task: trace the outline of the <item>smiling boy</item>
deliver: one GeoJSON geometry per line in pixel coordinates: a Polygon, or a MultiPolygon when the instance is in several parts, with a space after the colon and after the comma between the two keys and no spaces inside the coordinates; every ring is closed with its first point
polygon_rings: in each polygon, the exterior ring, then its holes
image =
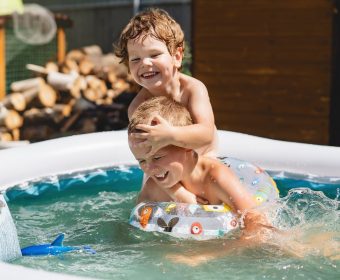
{"type": "Polygon", "coordinates": [[[174,201],[188,203],[197,203],[200,198],[211,204],[228,204],[236,214],[240,214],[250,210],[256,207],[256,202],[245,186],[240,183],[238,177],[225,165],[218,160],[205,156],[201,156],[192,149],[169,145],[160,149],[150,156],[146,147],[138,145],[139,140],[131,136],[132,133],[138,134],[142,132],[138,128],[140,124],[157,125],[156,115],[160,116],[164,119],[172,126],[184,127],[192,123],[190,115],[187,109],[181,104],[173,100],[166,97],[155,97],[145,101],[138,106],[131,118],[128,129],[130,149],[148,178],[139,196],[138,201],[174,201]]]}
{"type": "Polygon", "coordinates": [[[215,156],[217,141],[216,128],[214,124],[214,117],[207,90],[204,84],[196,79],[180,72],[184,49],[184,34],[178,23],[163,10],[159,9],[149,9],[138,14],[132,18],[122,33],[115,53],[128,67],[133,78],[142,88],[129,106],[128,113],[130,119],[139,104],[152,97],[159,96],[166,96],[182,104],[189,110],[193,123],[184,127],[172,126],[160,116],[155,116],[158,125],[139,124],[137,128],[143,130],[143,133],[134,133],[129,136],[140,140],[137,145],[148,148],[149,155],[166,146],[171,145],[194,149],[200,154],[215,156]]]}

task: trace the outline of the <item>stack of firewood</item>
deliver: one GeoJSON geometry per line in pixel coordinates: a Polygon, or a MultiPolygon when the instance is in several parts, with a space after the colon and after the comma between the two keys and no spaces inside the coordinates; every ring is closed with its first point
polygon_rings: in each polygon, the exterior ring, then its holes
{"type": "Polygon", "coordinates": [[[121,129],[127,126],[127,104],[123,102],[116,102],[122,93],[128,93],[132,96],[138,89],[131,79],[125,66],[119,63],[119,59],[111,53],[103,54],[99,46],[91,46],[71,51],[66,55],[64,62],[60,64],[49,62],[44,66],[27,64],[27,68],[33,72],[35,77],[25,80],[13,82],[11,86],[11,92],[0,103],[0,141],[10,141],[27,140],[34,142],[66,135],[121,129]]]}

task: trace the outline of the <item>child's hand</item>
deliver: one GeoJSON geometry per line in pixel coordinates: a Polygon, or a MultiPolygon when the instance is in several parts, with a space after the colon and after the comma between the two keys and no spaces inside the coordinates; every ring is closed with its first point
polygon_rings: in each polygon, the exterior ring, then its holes
{"type": "Polygon", "coordinates": [[[160,116],[155,116],[152,121],[151,125],[140,124],[136,126],[137,129],[145,131],[141,133],[132,133],[132,137],[135,139],[143,140],[137,144],[140,147],[144,147],[149,148],[149,152],[145,155],[148,157],[152,155],[162,148],[170,144],[172,138],[174,127],[169,124],[169,122],[164,119],[160,116]]]}
{"type": "Polygon", "coordinates": [[[191,256],[193,255],[188,256],[181,254],[170,254],[166,255],[166,258],[175,263],[179,263],[187,265],[193,267],[200,265],[200,264],[208,261],[214,259],[214,256],[211,254],[201,255],[191,256]]]}
{"type": "Polygon", "coordinates": [[[198,204],[205,205],[206,205],[210,204],[208,200],[202,197],[198,196],[196,196],[196,200],[198,204]]]}
{"type": "Polygon", "coordinates": [[[246,239],[251,239],[255,242],[265,243],[266,242],[272,238],[273,233],[277,233],[280,231],[279,230],[272,226],[269,222],[264,214],[253,209],[252,210],[248,210],[243,217],[243,238],[246,239]]]}

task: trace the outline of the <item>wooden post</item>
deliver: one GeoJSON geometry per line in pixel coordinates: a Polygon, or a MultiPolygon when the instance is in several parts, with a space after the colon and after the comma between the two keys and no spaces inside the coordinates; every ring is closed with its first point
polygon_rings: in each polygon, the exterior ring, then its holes
{"type": "Polygon", "coordinates": [[[333,31],[332,41],[333,39],[332,58],[331,62],[332,64],[332,78],[330,100],[330,117],[329,133],[330,137],[329,144],[333,146],[340,146],[340,96],[339,92],[340,88],[340,82],[339,78],[340,70],[340,38],[339,40],[340,32],[340,16],[339,12],[340,6],[340,0],[335,0],[333,3],[333,31]]]}
{"type": "Polygon", "coordinates": [[[6,42],[5,41],[5,33],[4,20],[2,19],[0,19],[0,100],[1,100],[5,97],[6,93],[6,65],[5,46],[6,42]]]}
{"type": "Polygon", "coordinates": [[[64,29],[59,27],[57,30],[57,60],[59,64],[65,60],[66,50],[66,38],[64,29]]]}

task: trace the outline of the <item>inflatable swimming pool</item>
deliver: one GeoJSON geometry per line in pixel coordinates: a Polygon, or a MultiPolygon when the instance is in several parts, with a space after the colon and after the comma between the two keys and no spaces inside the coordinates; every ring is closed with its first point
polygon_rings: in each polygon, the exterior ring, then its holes
{"type": "MultiPolygon", "coordinates": [[[[27,181],[60,174],[68,174],[78,171],[91,170],[95,168],[112,167],[110,166],[137,164],[127,146],[127,131],[118,131],[67,137],[38,143],[22,147],[0,151],[0,191],[3,192],[15,185],[22,184],[27,181]]],[[[273,172],[288,172],[293,174],[313,177],[315,175],[321,176],[330,181],[340,177],[340,148],[278,141],[233,132],[219,131],[220,147],[219,155],[239,158],[251,162],[273,172]]],[[[40,272],[0,262],[1,275],[14,278],[14,275],[24,275],[29,279],[41,279],[46,278],[46,272],[40,272]]],[[[61,279],[59,275],[52,274],[51,279],[61,279]]],[[[62,279],[75,278],[70,276],[62,276],[62,279]]]]}

